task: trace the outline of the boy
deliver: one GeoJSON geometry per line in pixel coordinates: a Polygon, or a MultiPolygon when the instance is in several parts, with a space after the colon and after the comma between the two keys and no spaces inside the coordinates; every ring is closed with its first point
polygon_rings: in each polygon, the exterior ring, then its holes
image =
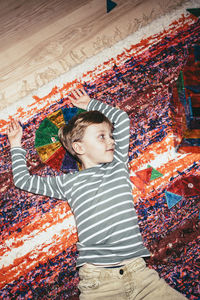
{"type": "Polygon", "coordinates": [[[11,146],[14,182],[17,187],[33,193],[40,194],[68,201],[75,216],[79,240],[77,244],[79,255],[77,262],[80,276],[79,288],[81,292],[80,300],[111,299],[158,299],[176,300],[185,298],[166,284],[164,280],[159,278],[156,272],[146,267],[144,258],[150,255],[143,243],[137,222],[137,216],[133,205],[132,192],[127,165],[128,159],[129,135],[129,119],[126,113],[122,111],[90,98],[83,89],[78,89],[72,92],[74,97],[69,96],[73,105],[88,111],[73,118],[69,123],[59,130],[59,136],[64,147],[82,163],[82,171],[55,177],[47,177],[31,176],[26,166],[25,156],[26,152],[21,147],[22,129],[16,121],[11,123],[8,130],[8,136],[11,146]]]}

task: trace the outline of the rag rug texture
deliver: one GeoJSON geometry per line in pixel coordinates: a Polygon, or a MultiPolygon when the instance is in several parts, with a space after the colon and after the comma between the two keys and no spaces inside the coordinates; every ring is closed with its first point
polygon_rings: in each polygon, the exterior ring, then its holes
{"type": "MultiPolygon", "coordinates": [[[[162,32],[144,38],[138,43],[126,48],[116,56],[106,61],[90,71],[81,73],[79,78],[65,83],[62,87],[52,86],[52,91],[43,97],[35,96],[31,104],[21,107],[17,107],[15,116],[20,118],[24,130],[23,146],[27,151],[28,165],[31,173],[43,176],[63,173],[56,168],[56,164],[51,166],[41,161],[35,147],[35,132],[46,117],[59,109],[72,106],[67,96],[73,87],[82,84],[89,95],[94,98],[125,110],[129,115],[131,122],[129,162],[131,178],[133,185],[133,197],[141,231],[145,244],[152,254],[148,266],[157,270],[161,276],[174,288],[181,292],[189,299],[200,299],[199,276],[200,250],[199,221],[199,192],[200,162],[198,131],[190,144],[190,151],[186,152],[187,144],[181,153],[177,148],[177,139],[184,133],[180,129],[184,122],[184,118],[177,122],[177,114],[180,107],[184,108],[180,101],[180,84],[177,88],[177,81],[181,71],[183,71],[189,58],[197,70],[200,65],[198,47],[200,32],[200,20],[190,14],[184,14],[162,32]],[[196,54],[192,54],[195,46],[196,54]]],[[[0,299],[78,299],[78,291],[77,287],[79,279],[76,267],[77,251],[76,247],[77,235],[73,216],[67,203],[51,198],[35,195],[15,188],[12,179],[10,150],[5,130],[8,120],[0,120],[1,133],[0,138],[1,161],[0,166],[0,221],[1,237],[0,260],[0,299]]],[[[194,75],[187,85],[200,86],[200,83],[194,75]]],[[[192,105],[198,115],[198,96],[192,105]]]]}

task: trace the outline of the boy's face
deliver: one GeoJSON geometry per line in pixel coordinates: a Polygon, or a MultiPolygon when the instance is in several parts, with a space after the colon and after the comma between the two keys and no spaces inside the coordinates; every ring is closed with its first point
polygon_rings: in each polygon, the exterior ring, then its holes
{"type": "Polygon", "coordinates": [[[81,142],[82,152],[82,161],[84,165],[85,168],[89,168],[101,163],[107,163],[112,162],[114,154],[115,145],[114,144],[114,140],[112,136],[112,131],[110,125],[105,122],[98,124],[92,124],[87,127],[84,134],[83,138],[81,142]]]}

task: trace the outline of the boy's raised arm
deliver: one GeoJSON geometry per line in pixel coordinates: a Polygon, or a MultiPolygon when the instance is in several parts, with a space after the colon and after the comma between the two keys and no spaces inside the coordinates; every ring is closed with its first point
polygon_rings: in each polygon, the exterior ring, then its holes
{"type": "Polygon", "coordinates": [[[59,199],[66,199],[62,192],[63,181],[62,176],[52,177],[48,176],[46,177],[42,177],[35,175],[30,175],[29,171],[26,164],[26,151],[21,148],[22,128],[16,120],[13,120],[8,127],[7,133],[9,141],[11,146],[12,164],[13,178],[15,186],[19,188],[35,194],[38,194],[56,198],[59,199]]]}
{"type": "Polygon", "coordinates": [[[85,89],[78,89],[72,92],[74,97],[69,97],[73,105],[80,108],[90,110],[97,110],[101,112],[113,123],[114,127],[113,136],[115,140],[115,153],[114,155],[116,159],[122,161],[126,163],[128,162],[129,138],[130,120],[126,112],[121,110],[94,99],[90,99],[90,98],[84,90],[85,89]]]}

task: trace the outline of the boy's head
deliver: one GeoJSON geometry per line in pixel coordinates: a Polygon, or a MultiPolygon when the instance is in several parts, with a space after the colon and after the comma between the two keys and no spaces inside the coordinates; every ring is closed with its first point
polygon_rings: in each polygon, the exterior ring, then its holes
{"type": "Polygon", "coordinates": [[[65,125],[59,129],[58,135],[60,140],[63,145],[78,161],[82,162],[82,154],[86,152],[94,152],[95,148],[95,144],[98,139],[97,139],[99,135],[102,142],[102,134],[104,134],[106,138],[112,140],[112,144],[115,145],[112,137],[113,125],[105,115],[98,111],[89,111],[85,112],[79,114],[75,116],[65,125]],[[88,144],[88,140],[91,140],[91,147],[86,149],[85,145],[88,144]]]}

